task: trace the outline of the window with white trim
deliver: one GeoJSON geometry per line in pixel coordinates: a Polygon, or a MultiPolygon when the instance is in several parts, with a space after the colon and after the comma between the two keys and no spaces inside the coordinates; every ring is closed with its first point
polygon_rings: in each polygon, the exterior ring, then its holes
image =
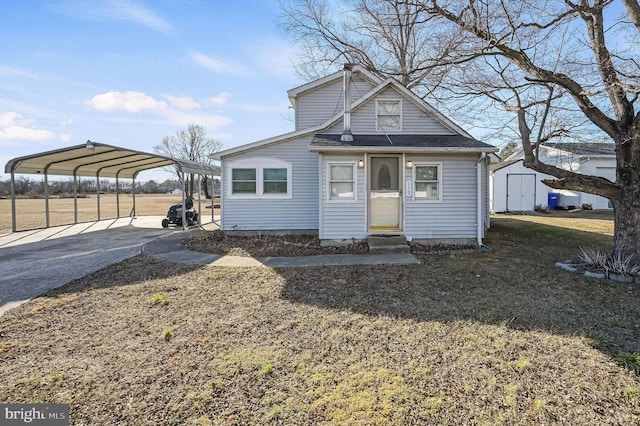
{"type": "Polygon", "coordinates": [[[435,164],[414,164],[414,198],[422,200],[440,200],[441,196],[441,164],[435,164]]]}
{"type": "Polygon", "coordinates": [[[233,168],[232,171],[232,194],[256,194],[257,188],[256,172],[256,168],[233,168]]]}
{"type": "Polygon", "coordinates": [[[288,190],[288,173],[287,168],[263,168],[263,194],[287,194],[288,190]]]}
{"type": "Polygon", "coordinates": [[[231,197],[240,198],[291,198],[291,163],[284,161],[275,159],[271,160],[258,160],[243,160],[232,163],[229,167],[231,172],[230,189],[231,197]]]}
{"type": "Polygon", "coordinates": [[[401,100],[376,100],[376,129],[379,131],[389,132],[390,131],[402,131],[401,108],[401,100]]]}
{"type": "Polygon", "coordinates": [[[328,164],[328,200],[355,200],[356,176],[356,162],[338,163],[333,162],[328,164]]]}

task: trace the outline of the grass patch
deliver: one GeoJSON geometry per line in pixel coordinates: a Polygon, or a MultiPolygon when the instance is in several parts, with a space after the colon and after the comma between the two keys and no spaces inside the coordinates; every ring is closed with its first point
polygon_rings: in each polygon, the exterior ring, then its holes
{"type": "Polygon", "coordinates": [[[616,361],[626,368],[638,375],[640,375],[640,354],[634,353],[622,353],[615,357],[616,361]]]}
{"type": "Polygon", "coordinates": [[[640,291],[634,285],[592,280],[557,270],[553,263],[578,256],[580,247],[608,248],[612,237],[584,228],[580,231],[553,224],[534,223],[506,216],[495,218],[486,240],[493,252],[422,256],[423,265],[292,268],[215,268],[176,264],[139,256],[78,280],[6,313],[0,320],[0,401],[70,403],[72,424],[339,424],[343,425],[456,424],[636,424],[640,416],[640,377],[623,364],[637,365],[637,343],[640,339],[640,291]],[[150,295],[171,295],[171,302],[161,309],[151,308],[150,295]],[[172,335],[167,343],[159,332],[167,327],[172,335]]]}
{"type": "Polygon", "coordinates": [[[152,303],[155,304],[167,305],[171,302],[169,296],[162,294],[157,293],[152,295],[152,303]]]}

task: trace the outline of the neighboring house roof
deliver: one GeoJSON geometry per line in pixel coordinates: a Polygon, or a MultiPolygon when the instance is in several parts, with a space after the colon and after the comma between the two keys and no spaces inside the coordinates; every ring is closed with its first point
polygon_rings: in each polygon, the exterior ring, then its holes
{"type": "Polygon", "coordinates": [[[588,156],[615,156],[615,144],[611,143],[547,143],[542,146],[544,146],[568,152],[575,154],[573,155],[588,156]]]}
{"type": "MultiPolygon", "coordinates": [[[[370,91],[352,104],[352,112],[371,101],[376,95],[391,85],[427,114],[435,118],[443,125],[459,135],[449,135],[456,137],[450,141],[457,141],[463,144],[454,146],[457,148],[468,149],[472,148],[476,151],[496,152],[497,148],[474,139],[464,129],[437,110],[393,78],[389,78],[383,81],[361,67],[356,66],[358,71],[380,83],[370,91]],[[470,140],[483,146],[469,146],[470,140]]],[[[217,159],[278,143],[308,135],[321,133],[337,123],[345,117],[342,111],[322,124],[310,128],[302,129],[266,139],[246,144],[218,152],[212,155],[212,158],[217,159]]],[[[296,96],[304,91],[310,90],[337,78],[343,78],[340,72],[319,80],[289,91],[289,97],[294,90],[296,96]]],[[[404,135],[394,134],[392,138],[409,136],[414,137],[424,137],[428,135],[404,135]]],[[[387,136],[380,134],[375,136],[381,138],[388,142],[387,136]]],[[[442,137],[445,135],[430,135],[430,137],[442,137]]],[[[361,147],[376,146],[378,145],[361,145],[361,147]]],[[[443,145],[440,149],[446,148],[443,145]]],[[[343,149],[347,146],[343,144],[343,149]]]]}
{"type": "MultiPolygon", "coordinates": [[[[546,143],[540,146],[565,152],[580,156],[615,156],[615,144],[611,143],[592,143],[570,142],[559,142],[555,143],[546,143]]],[[[521,146],[504,160],[509,161],[511,160],[523,158],[523,150],[521,146]]]]}
{"type": "Polygon", "coordinates": [[[493,146],[462,135],[438,135],[406,134],[379,135],[381,134],[368,135],[354,134],[352,142],[340,142],[341,134],[316,134],[310,144],[311,151],[352,150],[362,150],[362,148],[374,148],[377,150],[388,150],[392,151],[402,147],[404,151],[418,150],[421,151],[429,150],[440,151],[467,150],[476,152],[481,151],[493,152],[497,148],[493,146]]]}

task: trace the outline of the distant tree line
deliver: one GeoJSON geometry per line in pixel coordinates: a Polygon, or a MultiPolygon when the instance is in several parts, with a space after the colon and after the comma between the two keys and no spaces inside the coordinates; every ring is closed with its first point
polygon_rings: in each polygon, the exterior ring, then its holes
{"type": "MultiPolygon", "coordinates": [[[[152,194],[169,193],[173,192],[181,187],[180,181],[173,179],[168,179],[162,182],[158,182],[152,179],[147,181],[135,183],[135,193],[152,194]]],[[[15,178],[15,192],[17,196],[42,196],[44,193],[44,179],[35,179],[23,176],[20,176],[15,178]]],[[[72,179],[67,180],[53,180],[48,182],[49,196],[72,196],[74,183],[72,179]]],[[[96,193],[98,189],[96,178],[79,178],[77,181],[76,193],[82,195],[96,193]]],[[[100,192],[107,193],[116,193],[116,182],[112,179],[100,179],[100,192]]],[[[10,180],[6,180],[0,179],[0,196],[6,197],[11,195],[11,185],[10,180]]],[[[124,180],[119,182],[119,193],[132,193],[133,181],[124,180]]]]}

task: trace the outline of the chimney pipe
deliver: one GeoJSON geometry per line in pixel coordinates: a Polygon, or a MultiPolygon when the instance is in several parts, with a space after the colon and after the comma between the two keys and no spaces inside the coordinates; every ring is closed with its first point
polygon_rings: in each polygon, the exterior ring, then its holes
{"type": "Polygon", "coordinates": [[[353,137],[351,131],[351,105],[350,82],[352,71],[353,64],[344,64],[343,71],[343,82],[344,104],[344,129],[340,139],[343,142],[353,142],[353,137]]]}

